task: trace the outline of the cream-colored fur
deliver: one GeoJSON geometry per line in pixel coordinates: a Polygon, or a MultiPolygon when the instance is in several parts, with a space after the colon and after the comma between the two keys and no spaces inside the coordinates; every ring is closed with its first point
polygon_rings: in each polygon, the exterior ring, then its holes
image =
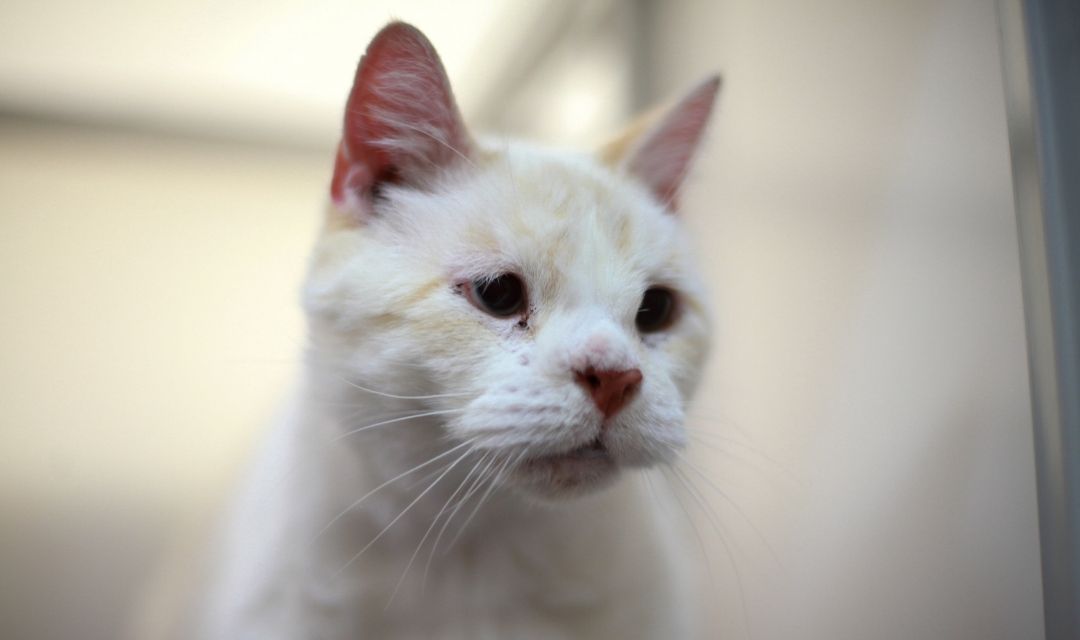
{"type": "MultiPolygon", "coordinates": [[[[693,635],[695,577],[683,553],[692,545],[663,503],[667,496],[643,483],[641,469],[671,460],[684,445],[683,416],[708,348],[709,325],[703,291],[678,218],[646,179],[626,167],[659,167],[681,177],[712,102],[713,82],[702,113],[700,87],[693,112],[674,114],[611,166],[589,156],[549,151],[517,143],[469,141],[470,149],[441,158],[420,178],[382,183],[377,194],[356,191],[330,205],[302,297],[311,328],[306,368],[294,403],[275,425],[238,496],[210,561],[207,582],[180,637],[231,640],[402,638],[683,638],[693,635]],[[607,423],[572,373],[587,367],[606,370],[640,369],[644,378],[637,396],[607,423]],[[517,273],[526,284],[529,306],[522,317],[497,318],[469,301],[469,283],[504,273],[517,273]],[[617,470],[593,476],[530,470],[529,460],[585,446],[600,434],[617,470]],[[666,286],[678,294],[677,319],[661,332],[641,334],[634,322],[645,289],[666,286]],[[634,158],[669,133],[666,157],[634,158]],[[664,128],[696,117],[691,137],[664,128]]],[[[436,127],[424,134],[448,141],[436,127]]]]}

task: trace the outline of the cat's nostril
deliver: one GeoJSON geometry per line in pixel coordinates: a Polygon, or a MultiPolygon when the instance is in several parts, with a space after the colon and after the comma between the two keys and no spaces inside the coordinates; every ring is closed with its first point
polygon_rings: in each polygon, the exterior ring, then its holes
{"type": "Polygon", "coordinates": [[[610,418],[630,402],[638,390],[643,379],[643,375],[639,369],[618,370],[596,370],[590,367],[586,369],[574,372],[576,381],[585,389],[605,418],[610,418]]]}

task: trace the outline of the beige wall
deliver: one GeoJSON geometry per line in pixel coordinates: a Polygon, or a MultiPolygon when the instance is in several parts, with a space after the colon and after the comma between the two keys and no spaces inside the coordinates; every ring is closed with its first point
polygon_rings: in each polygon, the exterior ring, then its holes
{"type": "Polygon", "coordinates": [[[757,447],[759,454],[729,442],[730,454],[699,450],[700,458],[768,538],[780,561],[773,561],[760,539],[728,503],[715,501],[734,539],[747,613],[740,612],[738,579],[722,556],[713,562],[722,594],[715,614],[725,637],[784,637],[845,639],[1036,638],[1043,634],[1036,513],[1022,311],[995,18],[991,2],[865,2],[830,0],[823,2],[683,2],[657,10],[653,75],[656,92],[666,93],[719,66],[726,78],[717,127],[687,199],[718,298],[720,345],[701,411],[715,417],[701,420],[757,447]]]}
{"type": "MultiPolygon", "coordinates": [[[[710,562],[711,629],[726,638],[1033,638],[1042,633],[1035,508],[1018,269],[993,11],[984,2],[756,2],[656,2],[642,31],[647,93],[667,96],[719,67],[726,75],[721,107],[708,149],[688,189],[686,210],[716,293],[720,341],[693,422],[719,435],[702,435],[693,459],[732,500],[687,470],[710,500],[732,549],[730,562],[709,519],[697,517],[710,562]]],[[[150,559],[187,515],[213,503],[234,462],[288,388],[303,337],[295,292],[325,189],[339,93],[372,26],[349,44],[337,18],[281,4],[253,23],[242,14],[217,22],[205,9],[176,5],[186,29],[162,29],[160,43],[206,41],[207,56],[144,79],[143,93],[203,87],[203,104],[178,102],[176,114],[134,100],[120,118],[166,128],[271,140],[311,140],[297,147],[230,143],[43,124],[13,117],[0,120],[0,390],[0,567],[0,637],[106,637],[150,559]],[[234,71],[284,56],[281,38],[298,19],[298,33],[335,33],[309,52],[312,61],[333,58],[348,44],[343,79],[290,78],[308,73],[299,58],[269,81],[234,71]],[[316,107],[306,110],[267,100],[268,82],[285,83],[316,107]],[[240,123],[251,104],[271,104],[254,122],[240,123]],[[232,52],[242,53],[224,72],[212,63],[232,52]],[[231,99],[207,104],[207,88],[231,99]],[[183,74],[215,72],[195,83],[183,74]],[[286,133],[269,131],[280,117],[286,133]]],[[[148,40],[90,30],[54,50],[44,37],[50,4],[13,2],[0,9],[0,24],[18,39],[0,39],[0,103],[55,113],[57,50],[87,57],[78,69],[112,68],[106,83],[77,86],[93,118],[109,113],[109,86],[138,94],[124,60],[149,49],[148,40]],[[95,58],[105,40],[118,50],[95,58]]],[[[587,115],[599,124],[621,114],[627,59],[589,48],[553,56],[520,93],[539,101],[554,80],[570,93],[600,75],[611,108],[579,101],[562,104],[566,127],[528,117],[491,118],[559,140],[587,115]]],[[[398,13],[427,29],[445,53],[463,100],[475,78],[490,77],[470,59],[510,60],[528,29],[500,25],[486,8],[465,10],[459,30],[415,2],[398,13]]]]}
{"type": "Polygon", "coordinates": [[[303,335],[296,293],[326,182],[327,155],[216,145],[174,139],[100,133],[0,119],[0,288],[3,292],[0,373],[0,562],[4,575],[0,589],[0,638],[116,638],[114,627],[138,581],[149,573],[148,560],[193,512],[211,504],[254,431],[272,414],[293,373],[303,335]]]}

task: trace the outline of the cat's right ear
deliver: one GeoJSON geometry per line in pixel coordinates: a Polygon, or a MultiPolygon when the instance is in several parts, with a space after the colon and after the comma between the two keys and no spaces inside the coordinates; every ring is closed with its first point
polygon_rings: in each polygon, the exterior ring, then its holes
{"type": "Polygon", "coordinates": [[[331,188],[331,196],[336,209],[347,218],[359,222],[372,214],[372,199],[380,185],[401,184],[422,187],[439,172],[467,159],[472,152],[472,143],[455,102],[446,72],[430,41],[417,28],[402,22],[393,22],[382,29],[373,39],[359,63],[345,112],[343,137],[339,145],[331,188]]]}
{"type": "Polygon", "coordinates": [[[720,76],[712,76],[695,87],[671,108],[652,112],[640,118],[618,137],[600,149],[600,156],[603,161],[635,178],[650,190],[656,199],[670,211],[678,209],[677,196],[703,136],[715,103],[720,84],[720,76]]]}

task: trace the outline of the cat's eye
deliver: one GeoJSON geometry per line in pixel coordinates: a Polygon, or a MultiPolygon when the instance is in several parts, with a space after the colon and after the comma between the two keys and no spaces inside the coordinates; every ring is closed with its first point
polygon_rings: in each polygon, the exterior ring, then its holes
{"type": "Polygon", "coordinates": [[[471,297],[475,304],[485,311],[496,317],[506,317],[514,315],[524,310],[526,300],[524,284],[520,278],[513,274],[502,274],[492,279],[486,280],[478,280],[471,283],[471,297]]]}
{"type": "Polygon", "coordinates": [[[635,318],[635,323],[639,331],[646,333],[659,331],[668,327],[674,318],[676,307],[676,302],[674,293],[668,289],[661,287],[652,287],[645,292],[635,318]]]}

